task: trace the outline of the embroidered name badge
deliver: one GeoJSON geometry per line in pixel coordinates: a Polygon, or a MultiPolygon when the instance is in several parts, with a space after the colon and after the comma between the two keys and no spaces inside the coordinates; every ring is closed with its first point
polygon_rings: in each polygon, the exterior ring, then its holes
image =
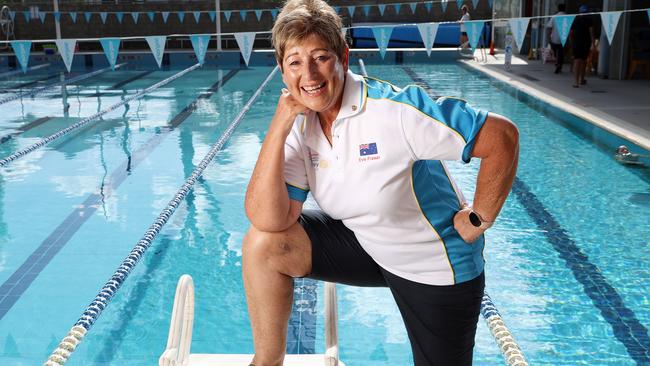
{"type": "Polygon", "coordinates": [[[359,145],[359,152],[360,156],[363,156],[374,155],[378,154],[377,145],[375,142],[371,143],[363,144],[359,145]]]}

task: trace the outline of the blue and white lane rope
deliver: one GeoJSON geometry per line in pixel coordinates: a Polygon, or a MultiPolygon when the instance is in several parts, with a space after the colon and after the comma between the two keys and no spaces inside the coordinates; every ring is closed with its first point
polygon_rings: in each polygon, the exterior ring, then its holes
{"type": "Polygon", "coordinates": [[[35,150],[67,134],[72,131],[81,127],[99,118],[103,115],[114,110],[127,103],[133,100],[138,99],[154,90],[171,82],[177,79],[199,67],[201,64],[196,64],[135,94],[130,96],[115,104],[68,127],[40,140],[32,145],[5,158],[0,161],[0,167],[4,167],[11,162],[18,159],[35,150]]]}
{"type": "MultiPolygon", "coordinates": [[[[7,97],[0,100],[0,105],[16,100],[20,99],[26,96],[34,96],[38,94],[42,93],[46,91],[52,90],[52,88],[73,83],[84,80],[90,78],[107,71],[114,70],[110,66],[105,68],[71,78],[58,83],[51,84],[40,87],[34,88],[30,90],[7,97]]],[[[127,63],[116,64],[115,69],[127,64],[127,63]]]]}
{"type": "Polygon", "coordinates": [[[487,292],[485,292],[481,302],[481,313],[485,319],[488,327],[501,351],[507,366],[529,366],[518,344],[517,344],[487,292]]]}
{"type": "Polygon", "coordinates": [[[57,366],[64,365],[90,329],[146,251],[198,179],[216,155],[223,147],[250,108],[253,103],[259,96],[264,88],[273,77],[279,68],[276,66],[271,72],[217,141],[177,192],[166,208],[162,211],[137,244],[108,281],[99,292],[95,298],[82,314],[79,319],[49,357],[43,366],[57,366]]]}
{"type": "MultiPolygon", "coordinates": [[[[495,339],[504,357],[507,366],[529,366],[519,346],[514,339],[502,319],[500,314],[486,291],[484,293],[481,303],[481,312],[487,323],[487,325],[495,339]]],[[[359,66],[364,77],[368,77],[363,60],[359,58],[359,66]]]]}
{"type": "MultiPolygon", "coordinates": [[[[18,70],[10,71],[0,74],[0,78],[3,78],[19,74],[23,74],[24,72],[19,68],[18,70]]],[[[27,71],[32,71],[40,69],[46,67],[50,66],[50,63],[43,63],[45,64],[36,65],[28,68],[27,71]]]]}

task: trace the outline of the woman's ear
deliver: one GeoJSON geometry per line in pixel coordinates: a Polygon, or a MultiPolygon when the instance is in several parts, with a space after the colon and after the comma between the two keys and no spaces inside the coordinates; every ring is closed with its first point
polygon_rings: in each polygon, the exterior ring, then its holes
{"type": "Polygon", "coordinates": [[[343,66],[345,72],[349,71],[348,70],[349,64],[349,49],[346,44],[342,57],[343,55],[341,62],[343,66]]]}

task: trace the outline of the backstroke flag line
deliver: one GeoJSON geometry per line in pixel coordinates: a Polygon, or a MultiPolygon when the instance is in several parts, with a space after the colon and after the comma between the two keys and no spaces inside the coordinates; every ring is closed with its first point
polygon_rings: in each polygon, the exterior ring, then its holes
{"type": "Polygon", "coordinates": [[[617,11],[613,12],[601,12],[602,25],[606,33],[609,42],[611,46],[613,39],[620,17],[622,13],[621,11],[617,11]]]}
{"type": "Polygon", "coordinates": [[[210,39],[210,35],[190,35],[190,39],[197,58],[199,64],[203,65],[208,45],[210,39]]]}
{"type": "Polygon", "coordinates": [[[383,26],[379,27],[373,27],[372,30],[376,40],[382,59],[385,57],[386,52],[390,37],[393,30],[393,26],[383,26]]]}
{"type": "Polygon", "coordinates": [[[519,18],[515,19],[509,19],[509,24],[515,40],[517,46],[520,51],[523,44],[524,38],[529,24],[530,18],[519,18]]]}
{"type": "Polygon", "coordinates": [[[466,29],[471,48],[476,50],[484,25],[485,21],[479,20],[475,21],[469,21],[465,22],[466,29]]]}
{"type": "Polygon", "coordinates": [[[430,56],[433,44],[434,44],[439,24],[437,23],[426,23],[424,24],[418,24],[418,28],[422,39],[424,43],[428,56],[430,56]]]}
{"type": "Polygon", "coordinates": [[[31,48],[31,41],[11,41],[11,45],[24,73],[26,73],[28,65],[30,52],[31,48]]]}
{"type": "Polygon", "coordinates": [[[576,15],[556,15],[554,17],[555,25],[563,45],[564,46],[568,37],[571,27],[576,15]]]}
{"type": "Polygon", "coordinates": [[[234,35],[241,52],[243,58],[247,66],[249,62],[250,56],[252,52],[254,41],[256,33],[254,32],[242,32],[236,33],[234,35]]]}
{"type": "Polygon", "coordinates": [[[157,63],[159,68],[161,67],[165,46],[167,36],[149,36],[145,38],[150,48],[157,63]]]}
{"type": "Polygon", "coordinates": [[[100,42],[103,48],[109,63],[114,71],[115,67],[119,50],[120,40],[119,38],[101,38],[100,42]]]}
{"type": "Polygon", "coordinates": [[[76,42],[76,39],[60,39],[56,40],[56,44],[58,51],[62,58],[66,67],[67,71],[70,72],[73,59],[76,42]]]}

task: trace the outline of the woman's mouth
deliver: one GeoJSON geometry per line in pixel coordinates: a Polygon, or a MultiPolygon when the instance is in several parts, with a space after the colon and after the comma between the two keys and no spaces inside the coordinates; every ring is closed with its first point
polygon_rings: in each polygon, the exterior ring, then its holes
{"type": "Polygon", "coordinates": [[[321,94],[325,89],[324,88],[326,84],[325,82],[321,82],[323,83],[312,85],[306,86],[302,86],[301,89],[309,96],[317,96],[321,94]]]}

